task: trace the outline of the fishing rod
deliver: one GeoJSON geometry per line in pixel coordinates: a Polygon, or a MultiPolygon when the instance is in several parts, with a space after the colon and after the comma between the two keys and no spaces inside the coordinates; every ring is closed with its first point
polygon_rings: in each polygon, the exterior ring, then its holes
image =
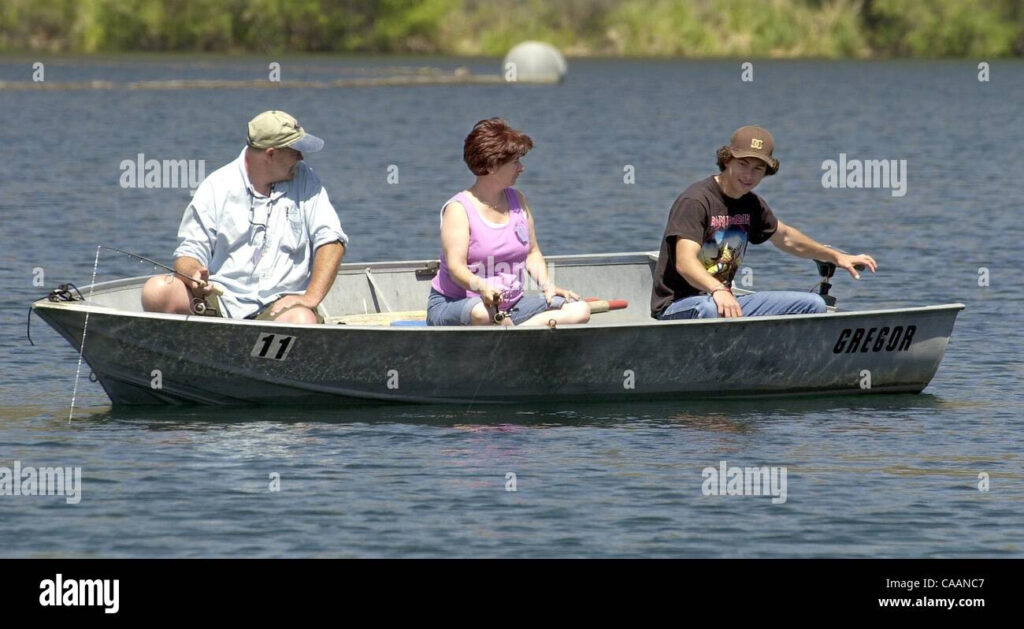
{"type": "MultiPolygon", "coordinates": [[[[219,286],[208,281],[194,278],[186,275],[169,266],[144,256],[114,247],[102,245],[98,245],[99,248],[119,253],[145,262],[155,266],[169,271],[179,277],[190,282],[195,282],[201,287],[211,286],[214,294],[219,295],[223,295],[223,291],[219,286]]],[[[201,315],[205,315],[210,310],[210,306],[204,297],[197,297],[193,295],[191,300],[190,309],[194,314],[201,315]]],[[[189,287],[189,293],[191,294],[191,290],[189,287]]]]}
{"type": "Polygon", "coordinates": [[[141,255],[113,247],[102,245],[97,245],[101,248],[120,253],[143,261],[171,272],[183,279],[190,281],[194,281],[202,287],[209,285],[213,286],[213,291],[218,294],[222,294],[222,290],[218,286],[214,285],[207,281],[187,276],[173,268],[164,264],[141,255]]]}

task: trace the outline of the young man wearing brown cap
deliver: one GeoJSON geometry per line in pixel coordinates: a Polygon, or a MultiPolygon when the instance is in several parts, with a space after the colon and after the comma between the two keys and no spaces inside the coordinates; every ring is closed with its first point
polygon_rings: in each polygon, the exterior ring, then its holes
{"type": "Polygon", "coordinates": [[[769,132],[757,126],[745,126],[734,132],[729,145],[719,149],[716,160],[721,173],[691,185],[674,202],[662,240],[651,299],[651,316],[662,320],[818,313],[826,311],[825,302],[817,294],[791,291],[765,291],[738,297],[732,295],[731,282],[742,261],[748,243],[759,244],[770,240],[776,247],[795,256],[831,261],[859,280],[855,265],[864,265],[874,273],[877,263],[868,255],[849,255],[824,246],[776,218],[764,199],[752,192],[764,176],[775,175],[780,164],[773,156],[774,140],[769,132]]]}
{"type": "Polygon", "coordinates": [[[178,232],[179,245],[175,251],[175,270],[193,281],[172,275],[152,277],[143,288],[142,299],[146,311],[188,314],[194,297],[208,298],[216,285],[224,292],[217,297],[219,315],[235,318],[260,318],[292,323],[317,323],[317,309],[333,283],[348,240],[339,223],[337,214],[316,174],[303,161],[303,153],[321,151],[324,141],[306,132],[293,117],[282,111],[265,111],[249,121],[246,146],[236,160],[214,172],[201,183],[186,210],[178,232]]]}

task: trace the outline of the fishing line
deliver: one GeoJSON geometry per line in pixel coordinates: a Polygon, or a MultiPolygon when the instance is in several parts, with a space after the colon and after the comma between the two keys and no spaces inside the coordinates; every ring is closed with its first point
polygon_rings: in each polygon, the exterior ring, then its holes
{"type": "MultiPolygon", "coordinates": [[[[84,355],[84,350],[90,311],[86,310],[83,326],[83,332],[78,363],[74,385],[70,411],[69,412],[69,425],[72,419],[77,393],[78,384],[84,355]]],[[[92,280],[87,301],[91,299],[96,280],[101,245],[98,245],[94,262],[94,267],[92,275],[92,280]]]]}

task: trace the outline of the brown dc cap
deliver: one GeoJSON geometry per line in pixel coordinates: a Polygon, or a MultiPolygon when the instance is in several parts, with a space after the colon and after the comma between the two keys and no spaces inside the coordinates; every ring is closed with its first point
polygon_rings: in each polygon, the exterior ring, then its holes
{"type": "Polygon", "coordinates": [[[776,160],[772,157],[774,142],[773,136],[766,130],[757,126],[743,126],[735,131],[731,138],[729,149],[734,158],[755,157],[765,162],[771,168],[775,168],[777,164],[776,160]]]}

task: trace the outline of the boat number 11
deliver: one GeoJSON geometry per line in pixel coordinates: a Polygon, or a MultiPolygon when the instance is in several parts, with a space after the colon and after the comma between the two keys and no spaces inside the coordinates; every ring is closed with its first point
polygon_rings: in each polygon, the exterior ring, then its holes
{"type": "Polygon", "coordinates": [[[295,337],[276,334],[262,333],[259,337],[251,352],[251,356],[276,360],[284,360],[287,356],[295,341],[295,337]]]}

